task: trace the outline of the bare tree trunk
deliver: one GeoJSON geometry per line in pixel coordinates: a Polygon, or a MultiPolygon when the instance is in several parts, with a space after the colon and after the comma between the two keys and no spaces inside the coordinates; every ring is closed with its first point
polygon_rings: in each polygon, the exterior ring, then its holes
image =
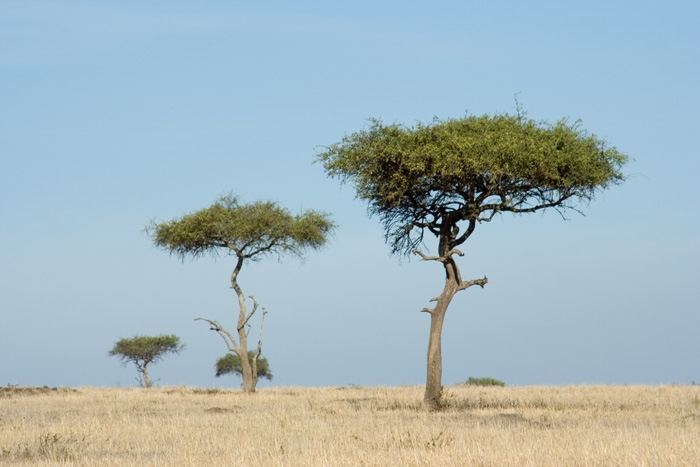
{"type": "Polygon", "coordinates": [[[146,365],[144,365],[138,369],[141,372],[143,380],[143,387],[150,388],[151,388],[153,383],[151,381],[148,376],[146,365]]]}
{"type": "Polygon", "coordinates": [[[238,297],[239,307],[239,315],[237,327],[239,341],[239,345],[235,352],[240,356],[243,382],[243,391],[249,393],[255,392],[256,386],[256,382],[253,376],[253,370],[248,355],[247,334],[246,325],[251,316],[256,312],[257,304],[254,300],[254,306],[249,315],[247,313],[246,298],[236,280],[240,268],[236,268],[231,278],[231,287],[235,290],[238,297]]]}
{"type": "Polygon", "coordinates": [[[431,320],[430,333],[427,356],[427,373],[426,384],[423,403],[428,408],[434,410],[440,407],[442,392],[442,387],[441,383],[442,373],[441,336],[445,313],[431,313],[431,320]]]}
{"type": "Polygon", "coordinates": [[[243,382],[243,391],[249,393],[255,392],[256,386],[253,376],[252,368],[247,351],[247,337],[245,329],[239,329],[239,338],[240,346],[238,352],[241,361],[241,365],[243,382]]]}
{"type": "Polygon", "coordinates": [[[462,282],[460,273],[453,256],[454,254],[463,255],[459,250],[453,249],[440,256],[428,256],[414,249],[414,253],[421,256],[423,260],[434,260],[442,263],[446,274],[445,285],[440,296],[432,299],[436,304],[434,308],[425,308],[421,311],[428,312],[431,316],[431,323],[427,357],[427,370],[426,385],[423,403],[428,409],[435,410],[441,408],[442,386],[442,369],[441,338],[445,315],[449,305],[456,293],[473,285],[484,286],[487,282],[486,278],[462,282]]]}
{"type": "Polygon", "coordinates": [[[251,360],[253,386],[254,389],[257,385],[258,379],[257,362],[258,358],[261,354],[262,346],[262,342],[263,328],[265,316],[268,313],[264,307],[262,311],[262,316],[260,325],[259,338],[256,350],[251,360]]]}
{"type": "MultiPolygon", "coordinates": [[[[445,285],[442,293],[437,299],[436,306],[431,310],[427,310],[431,316],[431,322],[427,358],[427,370],[426,387],[424,397],[424,405],[432,410],[440,408],[442,392],[442,366],[441,343],[442,330],[447,309],[452,299],[458,290],[458,284],[455,279],[454,271],[446,262],[445,267],[447,274],[445,285]]],[[[452,265],[456,270],[456,265],[452,261],[452,265]]]]}
{"type": "MultiPolygon", "coordinates": [[[[257,381],[257,358],[260,354],[262,345],[261,337],[252,364],[248,356],[247,343],[248,331],[246,328],[248,322],[258,309],[258,303],[254,296],[249,296],[253,301],[253,307],[251,311],[247,313],[246,298],[237,282],[237,278],[246,257],[239,255],[237,264],[231,276],[231,288],[234,289],[237,295],[239,306],[239,315],[237,323],[237,328],[238,340],[235,339],[232,333],[222,327],[218,322],[204,318],[197,318],[194,320],[202,320],[210,323],[210,329],[216,331],[222,338],[226,344],[229,351],[233,352],[239,356],[241,363],[241,375],[243,379],[243,391],[249,393],[255,392],[257,381]]],[[[261,323],[260,335],[262,336],[262,327],[266,311],[263,308],[263,319],[261,323]]]]}

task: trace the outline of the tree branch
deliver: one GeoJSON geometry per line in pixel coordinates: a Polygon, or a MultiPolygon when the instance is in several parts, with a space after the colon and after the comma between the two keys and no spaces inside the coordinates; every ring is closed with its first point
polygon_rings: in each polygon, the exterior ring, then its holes
{"type": "Polygon", "coordinates": [[[250,295],[249,298],[253,299],[253,307],[249,314],[244,318],[244,320],[241,325],[241,328],[247,324],[247,323],[256,311],[258,307],[258,303],[254,295],[250,295]]]}
{"type": "Polygon", "coordinates": [[[241,270],[246,257],[237,249],[235,250],[237,258],[237,263],[231,275],[230,282],[231,280],[231,288],[235,288],[238,293],[240,288],[237,286],[237,277],[241,270]]]}
{"type": "Polygon", "coordinates": [[[477,285],[478,285],[483,288],[488,282],[488,280],[486,276],[482,279],[479,279],[461,282],[458,288],[458,291],[464,290],[472,286],[477,285]]]}
{"type": "Polygon", "coordinates": [[[421,256],[422,260],[427,261],[434,260],[443,262],[444,260],[445,259],[437,256],[428,256],[423,253],[423,252],[414,249],[411,253],[421,256]]]}
{"type": "Polygon", "coordinates": [[[465,256],[463,255],[465,254],[456,248],[452,248],[446,255],[446,257],[450,257],[455,254],[456,254],[459,256],[465,256]]]}
{"type": "Polygon", "coordinates": [[[252,257],[264,252],[268,252],[270,251],[280,243],[280,239],[272,239],[268,244],[261,246],[247,254],[248,257],[252,257]]]}
{"type": "MultiPolygon", "coordinates": [[[[428,308],[426,307],[422,309],[421,312],[433,313],[434,312],[434,308],[428,308]]],[[[430,299],[429,302],[437,302],[439,299],[439,297],[434,297],[430,299]]]]}
{"type": "Polygon", "coordinates": [[[471,235],[474,231],[476,226],[476,220],[474,219],[469,219],[469,224],[467,229],[463,235],[455,240],[454,244],[456,245],[460,245],[466,241],[471,235]]]}
{"type": "Polygon", "coordinates": [[[236,341],[233,337],[231,333],[222,327],[220,325],[218,322],[204,318],[198,317],[200,318],[195,318],[195,321],[200,320],[208,322],[210,325],[210,330],[214,330],[221,336],[225,343],[229,351],[238,353],[239,347],[236,341]]]}
{"type": "Polygon", "coordinates": [[[429,256],[418,250],[412,250],[412,253],[421,256],[422,260],[427,261],[433,260],[438,261],[443,263],[447,262],[452,255],[456,254],[459,256],[464,256],[464,253],[457,249],[454,248],[447,252],[445,256],[429,256]]]}
{"type": "Polygon", "coordinates": [[[256,352],[256,358],[261,354],[262,344],[262,339],[263,329],[264,319],[267,312],[265,308],[263,308],[262,316],[261,320],[258,345],[256,352]]]}
{"type": "Polygon", "coordinates": [[[491,195],[500,197],[501,203],[496,203],[482,204],[479,208],[477,218],[478,222],[490,222],[498,212],[511,212],[515,214],[519,214],[532,213],[541,210],[551,208],[558,208],[573,209],[580,212],[573,207],[564,203],[576,194],[570,190],[563,191],[555,190],[557,196],[553,193],[531,188],[524,193],[517,199],[513,199],[507,200],[503,194],[493,193],[491,195]],[[540,204],[528,207],[521,207],[531,198],[540,199],[540,204]],[[489,212],[487,216],[481,216],[481,214],[489,212]]]}

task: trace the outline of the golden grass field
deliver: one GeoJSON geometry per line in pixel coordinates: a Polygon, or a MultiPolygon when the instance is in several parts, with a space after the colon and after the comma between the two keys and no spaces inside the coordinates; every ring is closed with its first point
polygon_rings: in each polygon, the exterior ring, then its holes
{"type": "Polygon", "coordinates": [[[696,386],[654,386],[489,387],[460,386],[445,388],[446,409],[432,413],[421,408],[422,387],[365,388],[359,387],[306,388],[282,387],[263,389],[250,396],[234,390],[163,387],[151,389],[101,388],[0,388],[0,465],[151,466],[591,466],[700,466],[700,387],[696,386]]]}

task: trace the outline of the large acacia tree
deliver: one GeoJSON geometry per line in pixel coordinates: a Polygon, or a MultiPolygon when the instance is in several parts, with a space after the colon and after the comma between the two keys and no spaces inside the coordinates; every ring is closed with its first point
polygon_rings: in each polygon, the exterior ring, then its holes
{"type": "Polygon", "coordinates": [[[369,214],[377,216],[383,225],[386,239],[393,254],[415,254],[424,260],[441,262],[447,277],[442,292],[432,300],[434,307],[422,309],[430,315],[431,322],[427,358],[427,376],[424,403],[431,408],[440,407],[442,387],[441,335],[446,311],[456,293],[475,285],[484,287],[488,279],[463,280],[454,257],[464,255],[458,248],[470,237],[480,223],[491,221],[497,214],[507,212],[518,214],[553,209],[563,214],[569,210],[579,211],[576,204],[590,202],[597,192],[625,180],[621,170],[628,158],[603,140],[585,131],[578,122],[570,123],[566,118],[553,124],[533,121],[518,111],[517,115],[470,116],[442,121],[437,119],[427,124],[419,123],[411,127],[371,120],[368,128],[344,137],[340,142],[326,147],[317,156],[328,175],[353,184],[359,198],[367,202],[369,214]],[[437,255],[427,255],[421,250],[426,234],[437,238],[437,255]]]}
{"type": "Polygon", "coordinates": [[[205,318],[195,318],[208,322],[211,328],[222,337],[229,351],[235,353],[240,358],[244,392],[255,392],[258,377],[257,360],[262,350],[262,329],[265,311],[262,315],[258,344],[252,356],[248,359],[248,344],[249,322],[259,307],[257,300],[251,294],[252,306],[249,312],[246,298],[238,282],[238,276],[246,261],[256,261],[270,255],[282,256],[289,255],[303,259],[307,250],[317,250],[325,245],[335,226],[327,213],[308,210],[294,216],[286,209],[271,201],[260,201],[243,204],[234,194],[222,197],[209,207],[168,222],[152,222],[147,228],[155,245],[164,249],[183,260],[188,257],[195,259],[208,254],[215,256],[223,253],[234,257],[235,265],[230,278],[230,286],[237,293],[239,311],[235,335],[224,328],[216,321],[205,318]]]}

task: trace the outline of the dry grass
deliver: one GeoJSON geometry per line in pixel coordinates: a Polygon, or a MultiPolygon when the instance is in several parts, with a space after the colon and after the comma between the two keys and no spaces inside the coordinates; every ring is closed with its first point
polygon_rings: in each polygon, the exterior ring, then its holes
{"type": "Polygon", "coordinates": [[[379,388],[270,388],[248,396],[238,391],[176,387],[150,389],[84,388],[73,389],[5,388],[0,392],[0,464],[51,466],[55,465],[98,466],[402,466],[700,466],[700,387],[689,386],[638,387],[634,386],[606,387],[595,386],[490,388],[461,386],[446,389],[446,409],[429,413],[420,407],[421,387],[379,388]]]}

